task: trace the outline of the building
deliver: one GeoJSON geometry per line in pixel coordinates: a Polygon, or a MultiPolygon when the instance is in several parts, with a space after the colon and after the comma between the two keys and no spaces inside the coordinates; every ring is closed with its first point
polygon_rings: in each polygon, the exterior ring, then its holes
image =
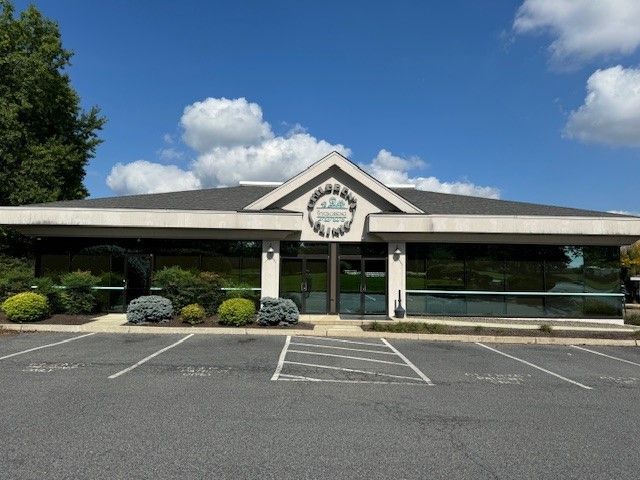
{"type": "Polygon", "coordinates": [[[0,223],[35,238],[37,274],[55,276],[65,271],[83,269],[102,276],[107,305],[114,309],[151,289],[153,271],[174,265],[220,273],[243,288],[251,288],[262,296],[292,297],[304,314],[340,314],[344,317],[392,317],[399,299],[409,315],[492,316],[622,319],[624,301],[620,280],[619,247],[640,239],[640,218],[593,211],[421,191],[413,188],[385,186],[335,151],[283,184],[249,183],[235,187],[61,202],[0,208],[0,223]]]}

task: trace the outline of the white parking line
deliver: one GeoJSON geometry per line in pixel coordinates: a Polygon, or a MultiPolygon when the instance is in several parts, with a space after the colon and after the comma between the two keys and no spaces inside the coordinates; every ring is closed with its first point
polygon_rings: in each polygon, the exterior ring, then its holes
{"type": "Polygon", "coordinates": [[[318,348],[336,349],[339,350],[352,351],[369,353],[373,353],[387,355],[395,355],[395,353],[393,352],[380,351],[376,350],[364,349],[354,348],[342,347],[331,345],[312,344],[306,343],[296,342],[292,342],[289,344],[294,345],[318,348]]]}
{"type": "Polygon", "coordinates": [[[279,376],[279,379],[285,379],[292,380],[305,381],[312,380],[308,377],[298,375],[282,374],[282,372],[279,376]]]}
{"type": "Polygon", "coordinates": [[[409,360],[399,351],[394,347],[385,339],[381,338],[382,342],[386,345],[403,360],[406,364],[408,366],[416,372],[420,377],[425,382],[429,385],[433,385],[432,381],[420,370],[409,360]]]}
{"type": "Polygon", "coordinates": [[[25,350],[11,354],[0,357],[0,360],[2,360],[34,351],[55,346],[70,342],[76,340],[90,336],[95,335],[96,332],[94,332],[74,337],[57,342],[36,347],[25,350]]]}
{"type": "Polygon", "coordinates": [[[413,380],[417,381],[421,379],[420,378],[397,375],[388,374],[376,372],[353,369],[323,365],[305,363],[285,360],[284,363],[288,364],[311,367],[324,369],[328,369],[355,373],[359,373],[372,375],[379,376],[409,380],[413,380]]]}
{"type": "Polygon", "coordinates": [[[574,345],[571,345],[571,347],[584,351],[611,359],[637,366],[640,366],[640,363],[633,362],[628,360],[613,356],[609,355],[582,347],[574,345]]]}
{"type": "Polygon", "coordinates": [[[556,373],[524,360],[493,348],[478,342],[475,344],[493,352],[504,356],[512,359],[548,374],[556,377],[562,380],[580,387],[586,389],[590,390],[593,388],[583,384],[560,375],[556,373]]]}
{"type": "Polygon", "coordinates": [[[314,355],[330,357],[350,359],[370,362],[387,364],[403,366],[407,367],[408,365],[404,363],[373,359],[362,357],[343,355],[334,354],[319,352],[312,352],[308,351],[298,350],[289,349],[288,351],[291,353],[314,355]]]}
{"type": "Polygon", "coordinates": [[[195,334],[189,334],[176,342],[148,356],[131,366],[112,375],[107,378],[110,379],[114,379],[134,369],[143,364],[149,360],[174,347],[180,344],[195,334]]]}
{"type": "Polygon", "coordinates": [[[397,385],[418,385],[423,386],[425,383],[416,378],[415,381],[402,382],[392,381],[359,380],[326,379],[322,379],[295,375],[281,374],[279,380],[312,382],[344,383],[357,384],[374,384],[397,385]]]}
{"type": "Polygon", "coordinates": [[[278,380],[283,367],[287,351],[291,340],[291,336],[287,336],[285,342],[284,346],[280,354],[276,369],[271,379],[273,381],[278,380]]]}
{"type": "Polygon", "coordinates": [[[364,342],[363,342],[341,339],[332,338],[328,337],[310,336],[305,335],[303,338],[310,338],[337,342],[353,344],[373,346],[380,347],[384,347],[384,345],[376,343],[364,342]]]}

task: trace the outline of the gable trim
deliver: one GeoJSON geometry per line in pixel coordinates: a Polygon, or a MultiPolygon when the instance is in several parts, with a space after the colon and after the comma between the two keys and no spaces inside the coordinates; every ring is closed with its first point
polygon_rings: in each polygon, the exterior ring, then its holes
{"type": "Polygon", "coordinates": [[[246,206],[244,210],[262,210],[267,208],[330,168],[336,166],[354,179],[380,196],[404,213],[424,213],[423,211],[383,184],[336,151],[333,151],[297,175],[288,180],[278,187],[246,206]]]}

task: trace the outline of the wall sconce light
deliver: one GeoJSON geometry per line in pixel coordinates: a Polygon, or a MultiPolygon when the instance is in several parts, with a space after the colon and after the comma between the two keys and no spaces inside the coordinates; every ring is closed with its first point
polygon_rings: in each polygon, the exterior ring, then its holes
{"type": "Polygon", "coordinates": [[[275,251],[271,245],[270,245],[268,249],[267,248],[267,252],[269,255],[273,255],[275,252],[275,251]]]}
{"type": "Polygon", "coordinates": [[[399,246],[396,246],[396,248],[394,252],[393,252],[395,256],[397,256],[401,255],[402,252],[401,251],[399,248],[399,246]]]}

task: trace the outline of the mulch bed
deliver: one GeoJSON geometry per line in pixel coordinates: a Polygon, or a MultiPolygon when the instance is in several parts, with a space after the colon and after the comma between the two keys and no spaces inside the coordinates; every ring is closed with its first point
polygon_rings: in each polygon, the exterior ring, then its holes
{"type": "Polygon", "coordinates": [[[619,339],[640,339],[635,333],[620,332],[578,331],[572,330],[553,330],[549,332],[542,331],[538,329],[519,329],[476,327],[459,327],[439,325],[433,331],[428,328],[420,329],[409,329],[405,330],[395,327],[392,323],[387,330],[384,326],[378,325],[374,328],[368,324],[362,327],[364,331],[414,333],[456,335],[475,335],[498,336],[546,337],[569,338],[619,339]]]}
{"type": "MultiPolygon", "coordinates": [[[[158,323],[150,323],[136,324],[128,323],[125,325],[132,326],[138,325],[160,327],[192,327],[196,328],[201,327],[224,327],[235,328],[220,324],[217,316],[213,316],[205,318],[204,322],[199,324],[191,325],[189,323],[183,322],[179,315],[166,322],[158,323]]],[[[314,325],[309,323],[301,322],[293,326],[282,326],[264,327],[255,322],[248,325],[236,328],[253,328],[260,329],[265,328],[288,329],[292,329],[313,330],[314,325]]]]}
{"type": "MultiPolygon", "coordinates": [[[[82,325],[94,320],[99,316],[98,314],[90,315],[79,315],[59,314],[55,314],[48,318],[35,322],[21,322],[24,324],[42,324],[65,325],[82,325]]],[[[11,321],[4,314],[0,314],[0,324],[15,324],[20,323],[11,321]]]]}

